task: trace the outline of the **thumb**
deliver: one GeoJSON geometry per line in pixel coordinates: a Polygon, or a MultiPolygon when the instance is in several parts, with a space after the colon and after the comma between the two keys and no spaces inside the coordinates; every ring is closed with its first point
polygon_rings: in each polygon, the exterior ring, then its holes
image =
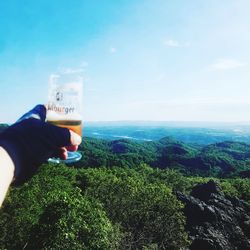
{"type": "Polygon", "coordinates": [[[46,106],[40,104],[36,106],[33,109],[26,113],[20,118],[16,121],[19,122],[20,122],[26,119],[33,118],[43,121],[45,121],[46,117],[46,111],[47,113],[46,106]]]}
{"type": "Polygon", "coordinates": [[[77,146],[81,144],[82,140],[81,136],[80,136],[74,132],[70,130],[70,139],[71,145],[77,146]]]}

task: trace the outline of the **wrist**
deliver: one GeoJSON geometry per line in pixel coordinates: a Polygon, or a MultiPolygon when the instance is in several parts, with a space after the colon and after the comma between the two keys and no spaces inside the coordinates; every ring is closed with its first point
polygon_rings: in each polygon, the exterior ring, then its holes
{"type": "MultiPolygon", "coordinates": [[[[8,140],[2,139],[0,141],[1,154],[4,158],[4,165],[8,166],[9,176],[11,171],[13,181],[17,179],[17,178],[20,174],[20,168],[21,164],[20,159],[20,154],[21,156],[20,150],[15,144],[12,140],[8,140]]],[[[0,164],[3,165],[1,162],[0,164]]]]}
{"type": "Polygon", "coordinates": [[[14,163],[11,158],[7,152],[4,148],[0,146],[0,167],[1,171],[0,178],[0,208],[6,195],[9,187],[12,181],[13,181],[15,168],[14,163]]]}
{"type": "Polygon", "coordinates": [[[11,182],[12,181],[14,177],[15,167],[14,163],[12,159],[8,153],[4,148],[0,146],[0,156],[1,160],[0,164],[1,170],[1,176],[2,176],[11,182]]]}

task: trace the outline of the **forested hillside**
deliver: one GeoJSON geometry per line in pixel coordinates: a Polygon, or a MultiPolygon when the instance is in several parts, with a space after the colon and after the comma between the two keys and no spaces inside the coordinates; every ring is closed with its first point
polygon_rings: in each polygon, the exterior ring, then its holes
{"type": "Polygon", "coordinates": [[[250,168],[250,145],[245,143],[228,141],[220,143],[217,143],[206,146],[200,146],[184,143],[176,140],[168,136],[157,141],[138,141],[126,139],[114,140],[114,141],[90,138],[85,137],[79,150],[83,153],[84,156],[80,162],[75,165],[81,167],[104,167],[102,166],[110,167],[114,166],[121,167],[133,167],[138,165],[141,163],[145,163],[152,167],[161,169],[172,168],[180,170],[184,174],[189,175],[212,176],[217,177],[248,176],[250,168]]]}
{"type": "MultiPolygon", "coordinates": [[[[53,165],[45,164],[40,169],[38,174],[32,178],[29,182],[18,188],[13,188],[9,194],[0,213],[0,249],[141,249],[182,249],[188,246],[193,240],[189,237],[189,232],[186,226],[186,218],[183,212],[184,205],[178,200],[176,194],[177,190],[187,195],[197,183],[207,182],[210,178],[194,177],[185,177],[174,170],[166,170],[154,169],[144,165],[139,165],[132,168],[85,168],[77,169],[61,165],[53,165]]],[[[214,179],[221,187],[225,194],[250,202],[250,184],[249,179],[214,179]]],[[[239,230],[232,224],[233,231],[239,230]]],[[[192,211],[196,211],[197,207],[193,206],[192,211]]],[[[209,218],[204,214],[205,221],[209,218]]],[[[242,215],[247,216],[247,211],[242,215]]],[[[246,237],[242,231],[242,237],[246,237]]]]}

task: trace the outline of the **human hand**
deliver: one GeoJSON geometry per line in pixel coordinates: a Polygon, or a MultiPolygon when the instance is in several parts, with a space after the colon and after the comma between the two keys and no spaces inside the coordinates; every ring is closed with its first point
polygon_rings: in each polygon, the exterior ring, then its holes
{"type": "Polygon", "coordinates": [[[21,117],[17,122],[6,129],[0,136],[0,145],[7,151],[14,163],[15,167],[15,172],[14,177],[17,184],[21,183],[34,174],[40,164],[44,163],[48,158],[56,156],[63,159],[67,159],[67,150],[73,151],[77,150],[78,145],[81,143],[81,137],[72,131],[65,128],[61,128],[45,122],[46,116],[46,107],[42,105],[37,105],[36,107],[21,117]]]}

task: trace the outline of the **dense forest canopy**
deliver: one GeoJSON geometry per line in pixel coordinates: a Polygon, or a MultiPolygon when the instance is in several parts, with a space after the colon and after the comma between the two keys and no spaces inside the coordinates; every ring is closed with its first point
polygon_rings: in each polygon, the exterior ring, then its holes
{"type": "Polygon", "coordinates": [[[22,186],[11,188],[0,212],[0,249],[172,249],[185,249],[190,243],[189,232],[186,227],[186,218],[183,212],[184,205],[178,198],[178,192],[188,195],[194,186],[200,183],[206,183],[211,179],[218,183],[224,194],[244,201],[250,204],[250,182],[249,178],[250,166],[250,145],[242,142],[225,141],[206,145],[188,144],[171,137],[166,137],[153,141],[140,141],[127,139],[111,140],[84,137],[79,149],[83,153],[83,158],[73,165],[55,164],[47,163],[40,167],[38,173],[22,186]]]}
{"type": "MultiPolygon", "coordinates": [[[[102,168],[82,168],[78,169],[62,165],[45,164],[40,168],[39,173],[28,182],[22,186],[11,190],[0,212],[0,249],[7,249],[133,249],[179,249],[185,247],[189,244],[188,233],[185,229],[185,217],[182,212],[183,206],[176,196],[177,190],[188,194],[195,184],[206,182],[211,178],[182,176],[178,171],[169,169],[163,170],[155,169],[143,164],[133,168],[124,167],[102,168]]],[[[222,188],[226,194],[243,199],[250,203],[250,179],[233,178],[235,179],[214,179],[222,188]]]]}
{"type": "Polygon", "coordinates": [[[200,146],[184,143],[171,137],[165,137],[157,141],[137,141],[126,139],[122,139],[111,141],[109,140],[90,138],[85,137],[80,147],[80,149],[84,156],[80,162],[76,164],[76,166],[83,167],[104,167],[102,166],[110,167],[114,166],[121,167],[133,167],[143,163],[145,163],[154,168],[158,168],[162,169],[171,168],[177,169],[184,174],[189,175],[211,176],[218,177],[247,176],[249,175],[250,165],[250,145],[245,143],[228,141],[204,146],[200,146]]]}

